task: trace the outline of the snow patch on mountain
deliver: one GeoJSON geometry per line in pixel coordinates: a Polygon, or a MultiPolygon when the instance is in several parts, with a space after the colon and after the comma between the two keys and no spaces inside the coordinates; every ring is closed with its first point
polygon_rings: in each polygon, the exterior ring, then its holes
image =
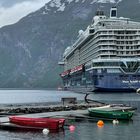
{"type": "MultiPolygon", "coordinates": [[[[69,3],[73,2],[73,0],[67,0],[68,4],[69,3]]],[[[79,1],[80,0],[78,0],[78,1],[79,1]]]]}
{"type": "Polygon", "coordinates": [[[87,0],[82,0],[82,4],[83,3],[87,0]]]}
{"type": "MultiPolygon", "coordinates": [[[[64,11],[65,7],[65,3],[61,3],[61,0],[52,0],[49,4],[49,6],[53,8],[54,6],[54,8],[58,8],[57,11],[64,11]]],[[[69,0],[70,3],[72,0],[69,0]]]]}
{"type": "Polygon", "coordinates": [[[57,11],[64,11],[65,7],[65,3],[63,3],[58,9],[57,11]]]}
{"type": "Polygon", "coordinates": [[[17,46],[22,48],[29,58],[33,58],[32,57],[31,53],[27,46],[23,43],[19,41],[17,44],[17,46]]]}
{"type": "Polygon", "coordinates": [[[102,3],[116,3],[116,1],[114,0],[98,0],[95,2],[102,3]]]}
{"type": "MultiPolygon", "coordinates": [[[[81,3],[79,2],[83,3],[87,1],[85,0],[53,0],[51,1],[45,5],[44,11],[42,12],[43,16],[44,14],[48,14],[48,10],[49,12],[52,8],[56,8],[57,9],[53,12],[56,13],[58,12],[56,11],[60,11],[63,12],[65,9],[67,4],[69,4],[73,2],[78,3],[78,2],[81,3]]],[[[116,4],[122,1],[123,0],[89,0],[91,1],[90,4],[97,3],[116,3],[116,4]]]]}
{"type": "Polygon", "coordinates": [[[48,7],[47,3],[45,6],[45,10],[48,11],[50,10],[48,7]]]}
{"type": "Polygon", "coordinates": [[[123,0],[93,0],[91,3],[91,4],[96,3],[118,3],[122,1],[123,0]]]}

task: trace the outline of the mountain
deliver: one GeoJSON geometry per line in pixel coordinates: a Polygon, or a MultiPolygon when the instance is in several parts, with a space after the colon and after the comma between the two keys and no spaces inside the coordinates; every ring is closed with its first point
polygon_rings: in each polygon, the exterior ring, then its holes
{"type": "Polygon", "coordinates": [[[0,29],[0,87],[7,88],[39,88],[56,87],[60,85],[61,81],[59,75],[63,69],[58,66],[58,61],[62,59],[63,52],[65,48],[71,45],[77,38],[79,29],[85,30],[86,28],[91,22],[95,12],[99,7],[104,10],[107,15],[109,15],[109,9],[117,3],[118,11],[119,11],[118,16],[129,17],[135,20],[140,21],[139,10],[140,5],[139,0],[80,0],[52,0],[39,10],[32,13],[23,18],[18,22],[12,25],[6,26],[0,29]]]}

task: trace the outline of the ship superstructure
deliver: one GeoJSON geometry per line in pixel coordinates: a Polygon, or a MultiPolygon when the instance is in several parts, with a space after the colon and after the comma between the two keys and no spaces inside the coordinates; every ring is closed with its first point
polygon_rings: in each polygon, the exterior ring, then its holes
{"type": "Polygon", "coordinates": [[[92,91],[92,90],[115,91],[127,91],[134,90],[140,87],[140,23],[132,21],[128,18],[121,17],[117,17],[117,7],[112,7],[110,11],[110,17],[106,17],[103,11],[97,11],[95,17],[94,17],[91,25],[89,25],[85,31],[79,31],[80,35],[78,39],[72,46],[67,48],[64,53],[63,56],[64,72],[60,74],[63,80],[65,88],[75,89],[79,89],[83,90],[84,89],[92,91]]]}

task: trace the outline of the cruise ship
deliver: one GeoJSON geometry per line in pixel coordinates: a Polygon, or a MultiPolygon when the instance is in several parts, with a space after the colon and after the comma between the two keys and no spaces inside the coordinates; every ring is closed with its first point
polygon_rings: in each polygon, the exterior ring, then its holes
{"type": "Polygon", "coordinates": [[[113,6],[110,10],[110,16],[106,16],[102,10],[98,10],[93,18],[91,25],[89,25],[85,31],[79,30],[79,37],[73,45],[69,47],[67,47],[63,55],[63,61],[60,63],[64,66],[64,71],[59,75],[62,77],[64,88],[71,90],[83,92],[88,91],[118,91],[116,92],[125,91],[133,91],[140,88],[140,23],[133,21],[128,18],[121,17],[117,17],[117,8],[113,6]]]}

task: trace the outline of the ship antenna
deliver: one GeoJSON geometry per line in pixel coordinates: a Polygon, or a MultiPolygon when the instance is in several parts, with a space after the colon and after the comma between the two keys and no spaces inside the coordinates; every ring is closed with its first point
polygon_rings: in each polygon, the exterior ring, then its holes
{"type": "Polygon", "coordinates": [[[115,5],[116,8],[118,4],[119,4],[120,0],[118,0],[115,5]]]}
{"type": "Polygon", "coordinates": [[[100,11],[102,6],[101,7],[101,2],[99,2],[97,6],[97,11],[100,11]]]}

